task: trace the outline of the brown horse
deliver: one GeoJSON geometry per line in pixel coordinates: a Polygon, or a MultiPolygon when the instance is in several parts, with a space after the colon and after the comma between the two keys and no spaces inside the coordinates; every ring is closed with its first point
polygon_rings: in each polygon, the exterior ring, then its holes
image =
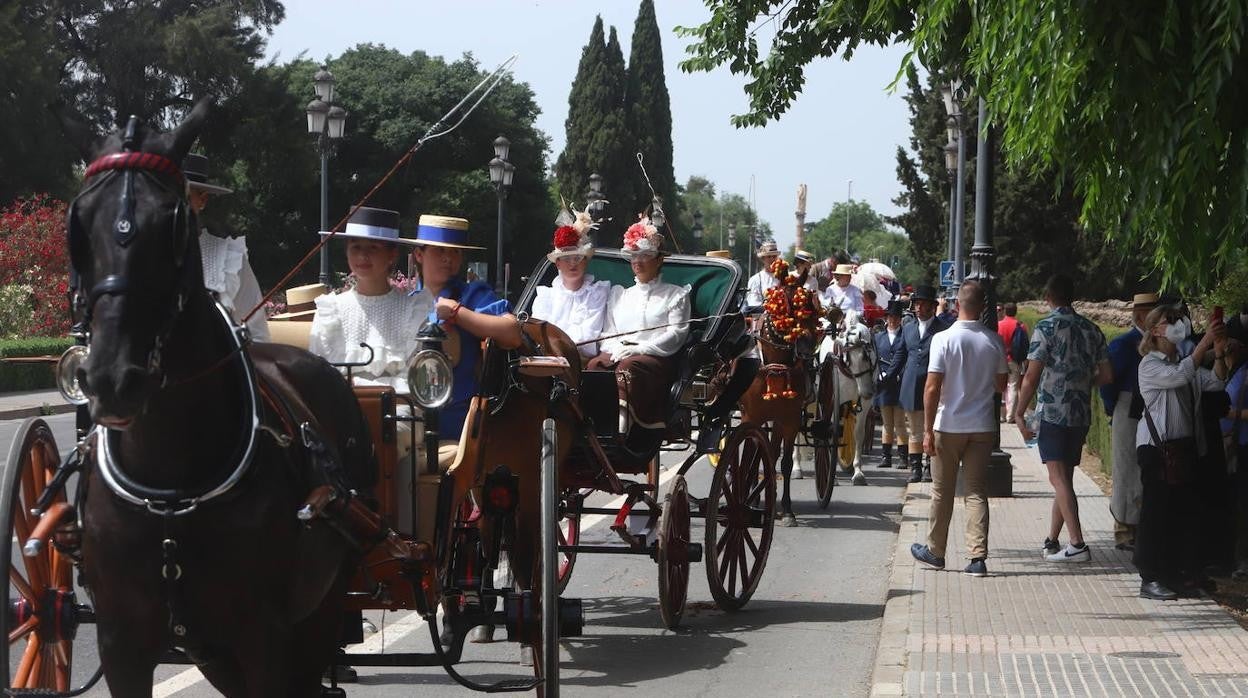
{"type": "MultiPolygon", "coordinates": [[[[311,489],[327,482],[318,475],[336,471],[333,487],[350,484],[366,497],[375,475],[367,426],[348,385],[331,365],[303,351],[272,345],[251,346],[204,286],[194,218],[190,215],[180,163],[206,118],[208,102],[201,102],[182,125],[168,134],[154,133],[132,118],[124,131],[83,149],[91,165],[69,215],[69,254],[81,291],[77,307],[90,334],[90,355],[77,373],[97,426],[90,436],[83,511],[82,572],[94,604],[100,657],[111,695],[151,696],[154,668],[172,648],[181,649],[226,696],[314,696],[337,645],[347,578],[357,563],[351,544],[322,519],[302,521],[297,515],[311,489]]],[[[88,133],[72,115],[66,125],[82,147],[88,133]]]]}
{"type": "Polygon", "coordinates": [[[805,272],[795,277],[789,277],[784,260],[776,260],[773,274],[786,281],[769,290],[756,337],[763,364],[757,376],[740,400],[743,421],[758,424],[770,423],[772,448],[781,455],[781,469],[784,479],[780,525],[793,527],[797,523],[791,507],[790,486],[795,442],[802,425],[802,414],[811,384],[811,372],[820,309],[817,295],[803,288],[807,276],[805,272]]]}

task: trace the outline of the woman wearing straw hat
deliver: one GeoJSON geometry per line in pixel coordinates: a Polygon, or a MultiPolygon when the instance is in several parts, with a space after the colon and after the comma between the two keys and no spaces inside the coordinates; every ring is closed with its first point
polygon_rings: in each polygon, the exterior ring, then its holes
{"type": "MultiPolygon", "coordinates": [[[[202,224],[198,238],[205,286],[216,294],[218,299],[230,312],[236,323],[261,302],[263,295],[249,260],[245,239],[241,236],[235,237],[202,224]]],[[[189,202],[198,222],[202,223],[204,210],[212,196],[233,193],[230,189],[208,181],[208,158],[202,154],[190,153],[183,160],[182,169],[187,181],[189,202]]],[[[265,313],[260,309],[246,323],[254,341],[270,341],[265,313]]]]}
{"type": "Polygon", "coordinates": [[[482,357],[481,340],[492,339],[509,349],[520,347],[522,340],[520,326],[505,300],[499,299],[488,283],[481,280],[467,282],[462,275],[464,250],[481,250],[485,248],[469,244],[468,221],[462,218],[421,215],[418,226],[415,255],[420,271],[420,285],[411,293],[429,308],[428,321],[447,327],[454,377],[451,400],[440,412],[440,429],[444,437],[453,437],[456,443],[463,428],[470,400],[477,390],[477,369],[482,357]]]}
{"type": "Polygon", "coordinates": [[[838,307],[844,312],[855,311],[860,317],[863,313],[865,308],[863,295],[861,289],[850,282],[855,267],[850,264],[838,264],[832,274],[834,282],[827,287],[822,298],[824,307],[838,307]]]}
{"type": "MultiPolygon", "coordinates": [[[[531,315],[561,328],[575,343],[587,342],[602,335],[608,298],[612,287],[609,281],[597,281],[586,270],[594,249],[587,232],[594,226],[587,212],[579,212],[574,216],[564,211],[557,222],[562,224],[554,232],[553,249],[546,257],[557,267],[558,275],[549,286],[537,287],[531,315]]],[[[579,346],[584,362],[598,354],[597,343],[592,342],[579,346]]]]}
{"type": "Polygon", "coordinates": [[[622,251],[629,255],[636,282],[631,288],[612,287],[604,333],[608,336],[626,332],[630,334],[605,340],[600,344],[601,354],[589,362],[589,368],[615,368],[620,406],[620,435],[627,435],[631,426],[636,425],[648,430],[662,429],[665,425],[666,392],[675,380],[676,364],[674,356],[688,338],[691,309],[689,295],[690,287],[664,283],[659,276],[666,252],[662,250],[664,238],[646,217],[626,230],[622,251]]]}

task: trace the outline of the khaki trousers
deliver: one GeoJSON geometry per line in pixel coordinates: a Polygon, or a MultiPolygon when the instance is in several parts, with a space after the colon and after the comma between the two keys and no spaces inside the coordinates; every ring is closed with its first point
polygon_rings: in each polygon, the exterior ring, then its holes
{"type": "Polygon", "coordinates": [[[908,427],[909,451],[911,454],[922,453],[922,445],[926,424],[925,426],[924,410],[917,410],[913,411],[905,411],[905,416],[908,427]]]}
{"type": "Polygon", "coordinates": [[[948,535],[957,483],[959,463],[962,467],[964,480],[965,528],[966,546],[969,559],[986,558],[988,551],[989,510],[986,492],[986,473],[994,438],[993,432],[971,433],[949,433],[937,431],[935,435],[935,454],[932,459],[932,474],[931,501],[929,517],[928,547],[936,557],[945,557],[948,535]]]}
{"type": "Polygon", "coordinates": [[[881,443],[886,445],[907,443],[906,412],[898,405],[881,406],[882,426],[882,438],[881,443]]]}

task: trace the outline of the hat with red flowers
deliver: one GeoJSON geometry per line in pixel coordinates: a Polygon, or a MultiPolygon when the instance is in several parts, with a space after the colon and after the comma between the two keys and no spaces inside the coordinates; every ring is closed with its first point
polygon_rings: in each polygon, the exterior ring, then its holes
{"type": "Polygon", "coordinates": [[[594,247],[589,235],[589,231],[597,227],[588,212],[564,209],[555,220],[557,226],[553,238],[553,250],[546,256],[552,263],[561,257],[578,256],[589,257],[593,255],[594,247]]]}
{"type": "Polygon", "coordinates": [[[653,224],[648,217],[642,215],[639,220],[628,228],[624,235],[624,244],[620,251],[630,255],[664,255],[669,254],[662,249],[664,237],[653,224]]]}

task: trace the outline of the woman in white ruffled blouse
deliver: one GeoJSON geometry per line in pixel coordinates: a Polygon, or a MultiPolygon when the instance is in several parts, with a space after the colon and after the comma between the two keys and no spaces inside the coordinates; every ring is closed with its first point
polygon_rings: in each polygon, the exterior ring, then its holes
{"type": "Polygon", "coordinates": [[[593,246],[588,237],[588,215],[581,227],[578,213],[578,220],[572,224],[559,227],[554,234],[554,250],[546,255],[556,266],[558,275],[549,286],[538,286],[530,315],[556,325],[576,343],[590,342],[579,347],[584,361],[597,355],[597,343],[589,341],[602,336],[611,284],[607,281],[596,281],[593,275],[586,273],[589,259],[593,254],[593,246]]]}
{"type": "Polygon", "coordinates": [[[354,215],[344,231],[335,235],[346,240],[348,265],[356,281],[353,289],[317,297],[308,350],[333,363],[357,363],[369,360],[369,349],[359,345],[366,344],[373,350],[372,360],[366,365],[351,370],[357,384],[381,384],[393,386],[399,393],[407,393],[406,362],[417,346],[417,333],[431,306],[420,296],[409,296],[405,291],[390,286],[389,277],[400,255],[400,245],[411,245],[412,241],[398,235],[398,212],[361,207],[354,215]]]}
{"type": "Polygon", "coordinates": [[[621,403],[620,432],[625,433],[634,425],[648,429],[660,429],[665,426],[667,399],[666,394],[676,379],[676,363],[674,356],[683,346],[689,334],[690,304],[688,287],[662,282],[660,275],[665,253],[662,249],[663,237],[646,218],[628,229],[622,251],[629,253],[636,284],[628,288],[612,287],[603,335],[630,333],[600,342],[601,353],[589,362],[589,368],[614,368],[618,376],[619,398],[621,403]]]}

